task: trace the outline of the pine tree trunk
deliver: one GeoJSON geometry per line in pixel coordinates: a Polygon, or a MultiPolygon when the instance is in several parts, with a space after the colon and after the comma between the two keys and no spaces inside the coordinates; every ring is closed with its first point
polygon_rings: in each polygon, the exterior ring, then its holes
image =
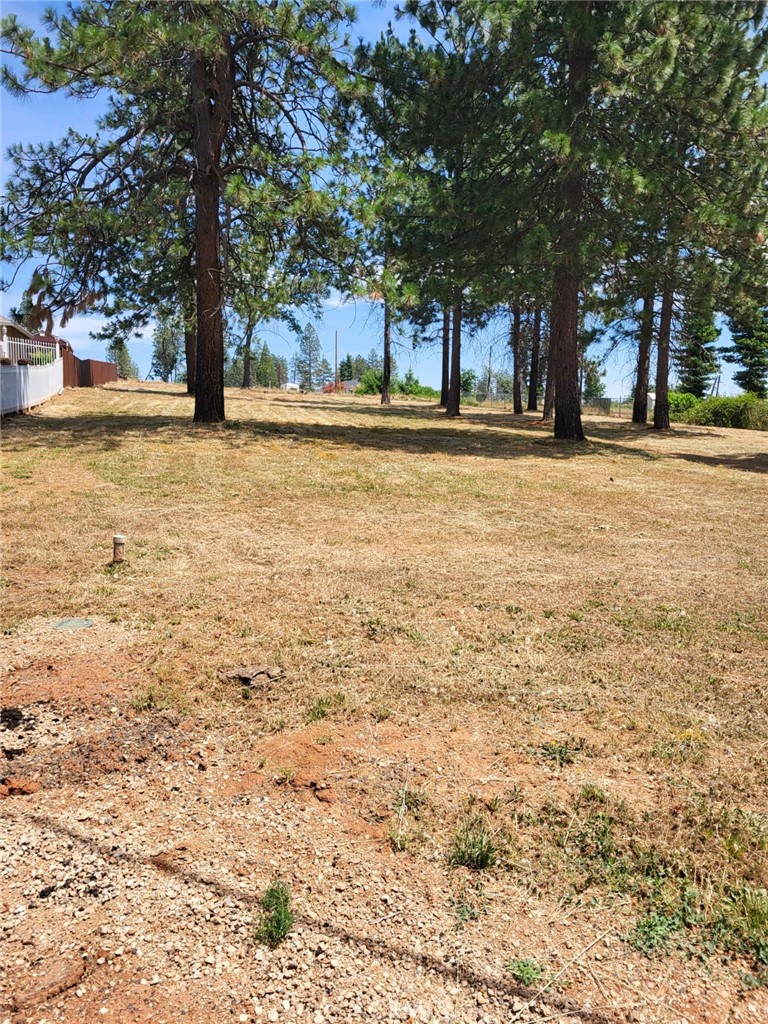
{"type": "Polygon", "coordinates": [[[450,383],[448,397],[446,404],[446,415],[450,417],[460,416],[461,377],[461,338],[462,316],[463,292],[461,286],[455,285],[453,291],[452,328],[451,363],[450,383]]]}
{"type": "Polygon", "coordinates": [[[442,365],[441,388],[440,406],[447,408],[450,384],[450,342],[451,312],[450,307],[446,306],[443,311],[442,334],[442,365]]]}
{"type": "Polygon", "coordinates": [[[194,421],[199,422],[219,422],[225,419],[223,380],[223,325],[221,312],[222,298],[221,291],[218,232],[218,211],[219,189],[216,177],[209,174],[199,181],[196,191],[196,252],[199,271],[197,294],[198,315],[195,406],[194,421]]]}
{"type": "Polygon", "coordinates": [[[512,311],[511,342],[513,361],[513,410],[515,414],[523,414],[522,397],[522,381],[520,345],[521,339],[521,309],[519,304],[515,304],[512,311]]]}
{"type": "MultiPolygon", "coordinates": [[[[579,382],[578,321],[581,266],[579,251],[581,238],[580,221],[583,212],[584,172],[572,162],[562,177],[560,192],[562,219],[556,250],[563,254],[555,273],[550,348],[554,369],[556,394],[554,435],[557,439],[584,441],[584,436],[581,422],[579,382]]],[[[588,98],[587,79],[594,53],[594,43],[585,37],[580,23],[591,5],[583,1],[579,4],[565,5],[564,27],[568,32],[569,55],[568,88],[566,103],[566,122],[571,128],[573,147],[578,156],[580,123],[588,98]]]]}
{"type": "Polygon", "coordinates": [[[209,71],[205,57],[197,54],[192,61],[192,88],[195,131],[193,186],[195,199],[195,262],[197,282],[197,347],[194,422],[221,422],[225,419],[223,376],[224,347],[222,310],[224,301],[219,241],[220,235],[221,163],[222,146],[230,123],[234,70],[230,44],[225,44],[223,51],[209,71]]]}
{"type": "Polygon", "coordinates": [[[391,312],[389,302],[385,300],[384,305],[384,333],[383,366],[381,401],[382,405],[391,405],[390,387],[391,379],[391,312]]]}
{"type": "Polygon", "coordinates": [[[651,346],[652,342],[655,296],[653,289],[648,289],[643,297],[643,306],[641,317],[639,336],[638,362],[633,407],[632,422],[639,424],[647,424],[648,390],[651,346]]]}
{"type": "Polygon", "coordinates": [[[253,327],[249,325],[247,329],[244,346],[243,361],[243,372],[242,389],[249,389],[251,386],[251,348],[253,331],[253,327]]]}
{"type": "Polygon", "coordinates": [[[555,423],[554,436],[559,439],[584,441],[580,410],[578,345],[577,341],[579,289],[578,271],[573,267],[563,266],[557,270],[555,277],[555,300],[553,304],[551,347],[551,363],[550,374],[553,378],[555,397],[555,423]]]}
{"type": "Polygon", "coordinates": [[[674,289],[671,284],[667,284],[662,295],[659,333],[657,349],[657,364],[655,388],[656,396],[655,400],[653,425],[655,429],[670,429],[668,391],[669,363],[669,353],[673,306],[674,289]]]}
{"type": "Polygon", "coordinates": [[[537,411],[538,405],[539,369],[541,334],[541,308],[535,307],[532,335],[530,372],[527,407],[528,411],[537,411]]]}

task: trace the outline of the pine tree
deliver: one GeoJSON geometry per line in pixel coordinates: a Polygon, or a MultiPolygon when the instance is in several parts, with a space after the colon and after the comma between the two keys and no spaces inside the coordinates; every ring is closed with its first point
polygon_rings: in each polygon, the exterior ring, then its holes
{"type": "Polygon", "coordinates": [[[87,97],[107,92],[111,103],[96,135],[87,138],[72,132],[60,144],[15,151],[6,233],[18,258],[44,257],[35,281],[38,300],[66,312],[86,308],[106,295],[111,270],[133,255],[146,211],[157,225],[156,209],[165,209],[191,185],[197,336],[195,420],[208,422],[224,419],[223,375],[224,345],[222,313],[226,286],[220,240],[227,242],[222,209],[236,210],[238,223],[273,248],[293,232],[306,252],[324,252],[341,232],[327,198],[320,194],[318,172],[338,154],[347,116],[334,100],[350,79],[345,61],[338,59],[338,26],[353,13],[341,0],[318,5],[312,0],[278,0],[266,5],[255,0],[210,4],[166,0],[160,4],[136,4],[130,0],[86,0],[63,13],[49,10],[46,22],[54,40],[37,38],[11,15],[3,19],[0,33],[8,52],[20,58],[25,68],[21,78],[4,68],[5,85],[20,92],[36,88],[87,97]]]}
{"type": "Polygon", "coordinates": [[[768,398],[768,307],[761,309],[754,303],[744,302],[739,309],[732,313],[730,324],[733,345],[722,350],[724,359],[741,367],[733,376],[735,383],[746,392],[754,394],[763,399],[768,398]]]}
{"type": "MultiPolygon", "coordinates": [[[[368,360],[364,357],[359,355],[352,358],[352,376],[348,379],[355,380],[355,379],[359,380],[367,370],[371,368],[368,360]]],[[[378,353],[377,355],[373,349],[376,359],[378,359],[378,353]]]]}
{"type": "Polygon", "coordinates": [[[604,398],[606,387],[604,382],[605,372],[602,368],[599,360],[586,358],[582,362],[582,388],[581,393],[584,404],[594,403],[597,399],[604,398]]]}
{"type": "Polygon", "coordinates": [[[715,324],[713,314],[692,308],[684,313],[676,347],[675,360],[678,370],[678,390],[702,398],[707,394],[711,382],[718,368],[717,349],[720,333],[715,324]]]}
{"type": "Polygon", "coordinates": [[[175,379],[179,366],[184,346],[183,319],[178,314],[174,316],[164,316],[158,321],[153,338],[153,352],[150,376],[168,382],[175,379]]]}
{"type": "Polygon", "coordinates": [[[321,388],[325,382],[323,378],[324,366],[324,357],[318,334],[313,324],[308,322],[298,337],[299,347],[295,359],[294,371],[300,387],[309,391],[321,388]]]}
{"type": "Polygon", "coordinates": [[[131,356],[126,341],[121,337],[116,337],[109,341],[106,347],[105,354],[108,361],[117,364],[118,377],[137,379],[139,376],[139,370],[137,365],[131,356]]]}

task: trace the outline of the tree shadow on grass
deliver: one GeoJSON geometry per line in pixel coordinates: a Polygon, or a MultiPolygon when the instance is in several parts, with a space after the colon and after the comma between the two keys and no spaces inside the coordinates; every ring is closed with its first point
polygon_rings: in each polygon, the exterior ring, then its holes
{"type": "Polygon", "coordinates": [[[691,462],[695,464],[763,474],[768,473],[768,453],[758,453],[747,455],[738,454],[710,456],[691,453],[669,453],[669,457],[691,462]]]}
{"type": "Polygon", "coordinates": [[[408,426],[383,418],[374,426],[279,422],[259,420],[232,420],[213,425],[194,424],[188,417],[173,415],[152,415],[109,414],[67,417],[35,417],[20,425],[7,439],[10,449],[19,453],[48,446],[66,449],[85,444],[103,451],[117,451],[128,441],[148,440],[153,436],[188,438],[203,434],[220,437],[223,443],[239,443],[245,438],[283,440],[295,444],[317,442],[346,447],[405,453],[424,456],[439,455],[470,456],[495,459],[536,458],[567,460],[587,456],[617,456],[655,460],[659,455],[605,441],[588,441],[583,444],[560,441],[534,430],[511,430],[494,418],[491,425],[481,424],[478,430],[457,429],[456,421],[430,422],[430,426],[408,426]]]}
{"type": "Polygon", "coordinates": [[[127,440],[139,440],[160,432],[167,438],[169,430],[172,434],[187,432],[194,426],[188,417],[178,416],[136,416],[127,414],[95,414],[57,418],[37,417],[16,421],[13,430],[6,434],[7,449],[16,452],[33,451],[50,446],[56,448],[75,448],[82,443],[106,451],[118,451],[127,440]]]}
{"type": "Polygon", "coordinates": [[[109,384],[108,393],[139,394],[145,394],[153,396],[161,396],[193,400],[194,396],[187,393],[186,390],[180,390],[177,388],[159,387],[155,388],[143,387],[129,387],[118,384],[109,384]]]}
{"type": "MultiPolygon", "coordinates": [[[[222,898],[228,898],[258,914],[261,904],[261,893],[244,890],[216,877],[211,877],[160,855],[151,856],[106,846],[57,820],[34,812],[29,818],[40,828],[64,837],[70,842],[108,862],[123,864],[127,861],[137,866],[148,866],[222,898]]],[[[352,948],[364,948],[373,956],[395,965],[408,961],[421,968],[433,971],[452,985],[456,983],[457,967],[455,963],[379,937],[361,934],[328,920],[311,920],[298,916],[297,923],[334,937],[352,948]]],[[[485,992],[499,999],[529,1001],[536,993],[515,982],[463,965],[460,972],[462,980],[474,990],[485,992]]],[[[578,1018],[588,1024],[613,1024],[613,1019],[591,1010],[581,1008],[574,1002],[547,991],[544,997],[548,1006],[555,1008],[565,1015],[578,1018]]]]}
{"type": "MultiPolygon", "coordinates": [[[[433,403],[381,405],[377,403],[364,403],[341,399],[327,401],[309,396],[299,399],[277,396],[268,400],[283,407],[293,407],[327,413],[331,410],[345,412],[367,418],[379,418],[384,422],[390,419],[420,419],[470,428],[478,425],[509,428],[551,438],[553,431],[553,421],[543,422],[540,412],[525,411],[521,414],[491,406],[464,406],[459,418],[448,418],[444,408],[433,403]]],[[[656,431],[651,424],[636,424],[628,419],[593,419],[587,413],[583,418],[583,426],[588,439],[622,440],[640,438],[662,438],[675,436],[675,427],[665,431],[656,431]]],[[[694,429],[688,425],[678,436],[689,437],[723,437],[713,428],[694,429]]]]}

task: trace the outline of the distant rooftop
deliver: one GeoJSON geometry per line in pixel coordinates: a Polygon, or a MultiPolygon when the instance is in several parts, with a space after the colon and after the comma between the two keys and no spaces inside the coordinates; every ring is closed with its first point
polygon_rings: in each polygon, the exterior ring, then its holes
{"type": "Polygon", "coordinates": [[[33,334],[25,328],[9,318],[4,316],[0,316],[0,332],[5,331],[8,335],[31,339],[33,334]]]}

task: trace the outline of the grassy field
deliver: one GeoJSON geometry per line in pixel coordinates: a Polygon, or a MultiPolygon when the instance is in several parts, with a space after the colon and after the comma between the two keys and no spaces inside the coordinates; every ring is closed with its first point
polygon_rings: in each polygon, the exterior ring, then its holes
{"type": "Polygon", "coordinates": [[[608,418],[587,419],[588,445],[556,443],[534,419],[474,407],[452,422],[427,403],[401,402],[384,411],[372,398],[228,392],[228,424],[193,428],[190,401],[176,386],[121,384],[98,390],[69,391],[33,414],[4,424],[4,601],[6,634],[36,616],[104,616],[141,634],[148,676],[133,698],[136,709],[171,704],[204,716],[232,715],[237,740],[245,749],[267,735],[321,725],[329,737],[348,722],[389,723],[424,769],[419,782],[400,794],[388,826],[393,846],[414,859],[442,850],[448,860],[468,865],[476,855],[536,895],[578,908],[596,903],[630,947],[644,954],[681,949],[732,958],[749,983],[768,971],[768,531],[768,459],[764,434],[685,426],[663,435],[608,418]],[[244,692],[224,677],[238,665],[269,665],[285,671],[277,693],[244,692]],[[108,565],[114,532],[127,534],[127,562],[108,565]],[[450,769],[429,775],[430,759],[450,748],[450,769]]]}

